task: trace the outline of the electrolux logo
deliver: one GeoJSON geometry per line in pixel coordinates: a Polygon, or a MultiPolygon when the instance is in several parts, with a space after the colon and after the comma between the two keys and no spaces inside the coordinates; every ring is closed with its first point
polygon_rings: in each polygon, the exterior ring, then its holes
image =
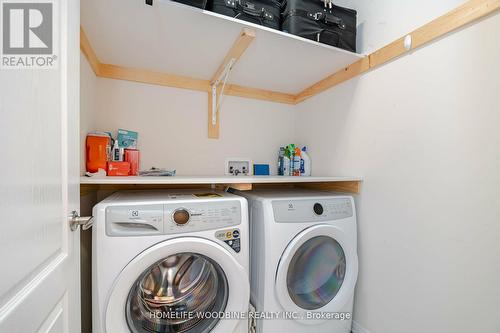
{"type": "Polygon", "coordinates": [[[26,69],[49,68],[56,68],[57,62],[55,32],[56,32],[55,19],[55,7],[54,0],[50,1],[28,2],[20,0],[0,0],[2,24],[1,60],[0,65],[2,69],[26,69]]]}

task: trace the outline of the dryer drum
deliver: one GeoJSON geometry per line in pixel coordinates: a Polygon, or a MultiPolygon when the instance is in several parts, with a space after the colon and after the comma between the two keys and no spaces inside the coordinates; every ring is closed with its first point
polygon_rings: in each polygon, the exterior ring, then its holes
{"type": "Polygon", "coordinates": [[[217,322],[217,318],[203,319],[202,313],[224,311],[227,303],[228,293],[228,286],[225,274],[217,263],[204,255],[193,253],[179,253],[168,257],[157,262],[148,268],[135,282],[129,293],[126,308],[127,323],[133,333],[164,333],[209,332],[217,322]]]}
{"type": "Polygon", "coordinates": [[[316,310],[328,304],[338,293],[345,279],[346,267],[346,259],[345,254],[341,246],[335,239],[325,236],[317,236],[306,241],[295,253],[289,265],[287,275],[287,286],[290,297],[296,305],[303,309],[310,310],[316,310]]]}

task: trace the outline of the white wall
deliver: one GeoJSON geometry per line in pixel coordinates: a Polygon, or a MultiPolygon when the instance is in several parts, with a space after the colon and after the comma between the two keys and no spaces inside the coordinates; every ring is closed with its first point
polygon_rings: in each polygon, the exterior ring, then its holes
{"type": "Polygon", "coordinates": [[[271,172],[275,174],[278,149],[282,145],[293,142],[295,126],[294,106],[226,96],[221,108],[220,139],[207,139],[208,97],[206,93],[94,77],[86,61],[82,60],[82,130],[82,148],[86,133],[91,130],[112,131],[115,135],[118,128],[139,131],[139,148],[141,152],[141,168],[164,167],[177,170],[177,175],[224,175],[225,158],[239,157],[252,159],[256,163],[270,163],[271,172]]]}
{"type": "MultiPolygon", "coordinates": [[[[500,266],[498,257],[500,253],[500,172],[500,101],[498,97],[500,84],[500,44],[498,38],[500,15],[496,15],[382,67],[330,90],[301,104],[297,113],[298,143],[308,145],[313,162],[313,174],[365,176],[361,194],[358,198],[360,274],[356,294],[354,319],[370,333],[442,333],[499,332],[500,266]]],[[[428,1],[421,10],[432,8],[437,3],[428,1]]],[[[378,2],[368,1],[371,6],[378,2]]]]}
{"type": "Polygon", "coordinates": [[[83,174],[85,170],[85,141],[87,133],[94,130],[97,126],[97,119],[96,115],[97,107],[96,101],[97,95],[97,79],[84,55],[81,52],[80,57],[80,139],[81,145],[80,168],[83,174]]]}
{"type": "MultiPolygon", "coordinates": [[[[496,32],[500,31],[500,14],[449,36],[382,67],[330,90],[295,107],[236,98],[227,97],[222,111],[221,140],[211,140],[206,137],[206,95],[189,91],[95,78],[82,74],[82,88],[94,85],[95,102],[89,111],[99,114],[90,128],[100,130],[123,128],[139,130],[144,167],[157,166],[176,168],[180,174],[221,174],[225,157],[234,155],[253,158],[257,162],[275,163],[277,146],[294,140],[309,147],[315,175],[358,175],[366,177],[358,199],[360,272],[355,305],[355,320],[372,333],[469,332],[496,333],[500,330],[498,311],[500,268],[497,257],[500,252],[500,206],[498,197],[500,182],[500,133],[497,128],[500,120],[500,101],[497,96],[500,83],[500,46],[496,32]]],[[[454,7],[462,1],[439,1],[346,0],[339,4],[358,8],[361,23],[360,52],[370,52],[454,7]]],[[[89,70],[88,65],[82,65],[82,71],[89,70]]],[[[82,125],[85,110],[82,105],[82,125]]]]}
{"type": "Polygon", "coordinates": [[[462,4],[465,0],[443,0],[439,1],[431,0],[408,0],[404,1],[386,0],[336,0],[334,4],[355,9],[358,11],[357,19],[358,23],[357,48],[358,53],[368,54],[388,44],[430,21],[446,13],[462,4]]]}

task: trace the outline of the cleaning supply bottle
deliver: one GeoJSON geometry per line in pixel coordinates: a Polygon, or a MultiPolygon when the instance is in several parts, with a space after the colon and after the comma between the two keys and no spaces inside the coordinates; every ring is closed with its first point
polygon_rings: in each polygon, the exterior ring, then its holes
{"type": "Polygon", "coordinates": [[[118,140],[115,140],[114,143],[112,150],[112,160],[115,161],[123,161],[123,156],[121,152],[121,150],[118,144],[118,140]]]}
{"type": "Polygon", "coordinates": [[[302,149],[301,156],[301,166],[300,175],[303,176],[311,176],[311,161],[310,157],[307,153],[307,148],[305,145],[302,149]]]}
{"type": "Polygon", "coordinates": [[[284,175],[283,168],[284,157],[285,153],[285,149],[284,147],[280,147],[278,161],[278,169],[277,171],[280,176],[284,175]]]}
{"type": "Polygon", "coordinates": [[[284,153],[283,162],[283,175],[285,176],[289,176],[290,174],[291,164],[289,147],[287,146],[285,149],[284,153]]]}
{"type": "Polygon", "coordinates": [[[288,176],[293,176],[294,164],[295,146],[295,144],[290,144],[288,147],[289,151],[289,155],[290,163],[289,173],[288,176]]]}
{"type": "Polygon", "coordinates": [[[298,147],[294,149],[296,150],[295,151],[293,159],[293,176],[300,176],[301,158],[301,151],[299,147],[298,147]]]}

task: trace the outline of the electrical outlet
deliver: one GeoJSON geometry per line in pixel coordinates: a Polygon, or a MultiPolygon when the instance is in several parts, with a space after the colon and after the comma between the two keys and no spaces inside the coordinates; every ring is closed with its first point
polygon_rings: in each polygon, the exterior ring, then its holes
{"type": "Polygon", "coordinates": [[[226,175],[232,175],[236,176],[247,175],[252,175],[252,164],[251,160],[247,159],[237,158],[229,158],[231,159],[226,159],[226,163],[225,172],[226,175]]]}

